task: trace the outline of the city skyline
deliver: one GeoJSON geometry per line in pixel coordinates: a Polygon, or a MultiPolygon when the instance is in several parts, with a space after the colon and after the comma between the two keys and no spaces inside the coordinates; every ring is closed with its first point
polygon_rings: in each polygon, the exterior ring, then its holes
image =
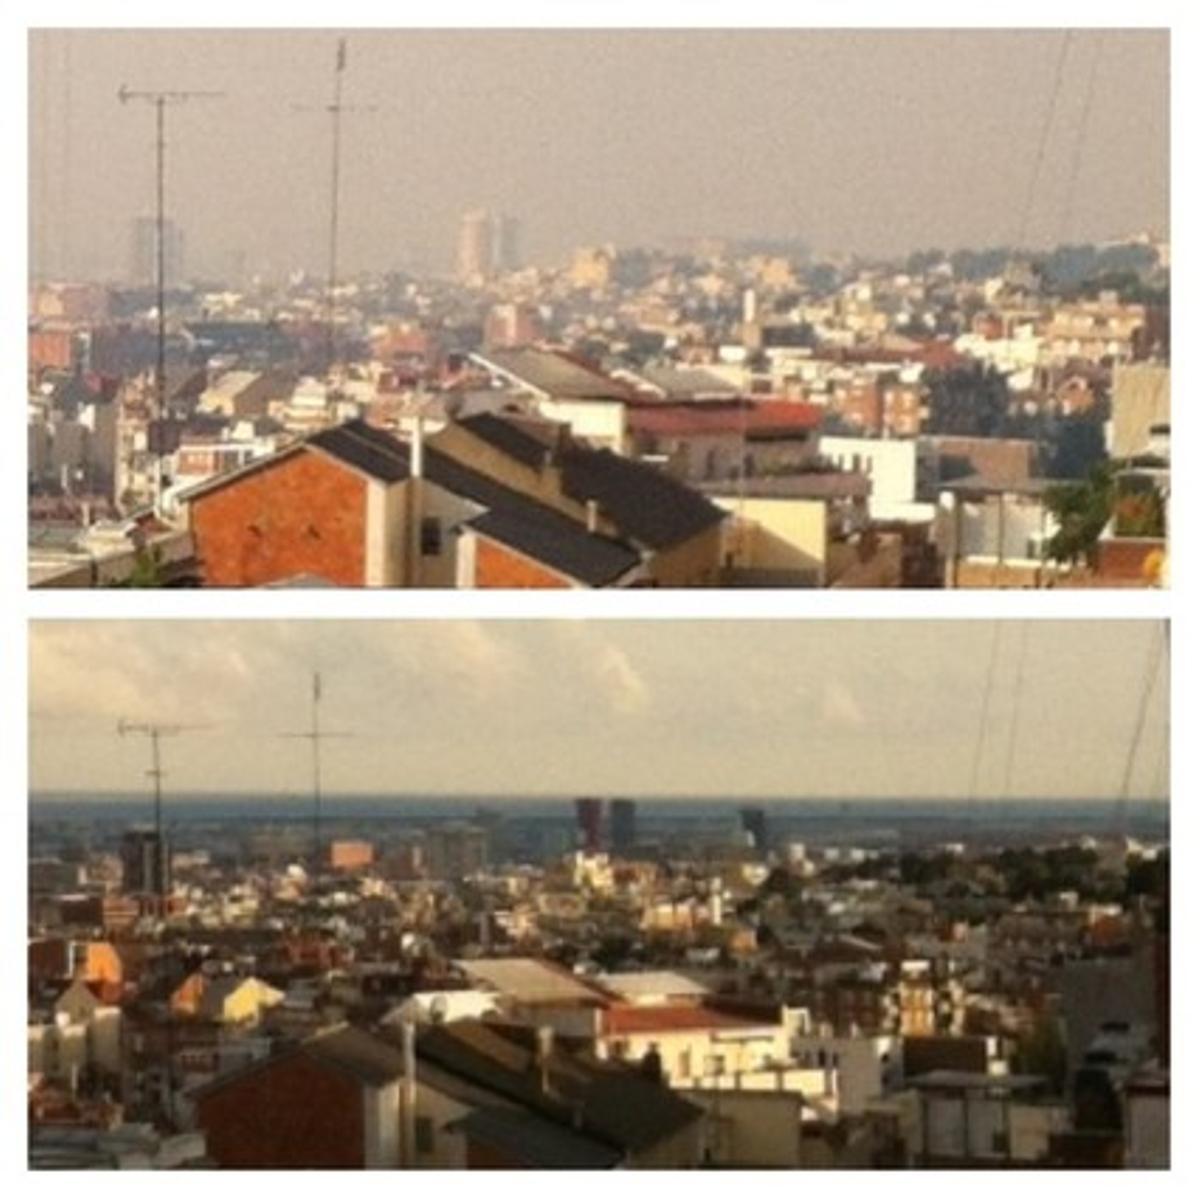
{"type": "Polygon", "coordinates": [[[1120,799],[1126,778],[1129,800],[1165,798],[1167,714],[1164,634],[1158,623],[1037,621],[701,622],[685,621],[139,622],[35,623],[31,636],[31,790],[135,793],[144,786],[145,748],[116,737],[118,719],[203,723],[212,727],[171,741],[167,754],[168,792],[301,794],[308,785],[307,759],[276,735],[307,725],[311,669],[324,672],[323,726],[356,734],[325,749],[325,786],[330,794],[639,795],[958,799],[1120,799]]]}
{"type": "MultiPolygon", "coordinates": [[[[924,247],[1101,240],[1145,229],[1168,234],[1168,46],[1166,31],[398,31],[361,30],[347,35],[346,103],[374,109],[346,115],[343,133],[343,262],[348,273],[421,259],[425,268],[451,273],[458,219],[480,206],[519,218],[531,262],[562,261],[574,244],[651,243],[685,235],[800,239],[822,252],[899,253],[924,247]]],[[[75,31],[30,33],[31,263],[34,273],[118,277],[129,220],[146,212],[153,195],[152,116],[119,107],[120,85],[202,87],[227,93],[219,102],[176,109],[169,132],[168,207],[187,237],[196,272],[322,270],[328,198],[328,132],[319,112],[292,111],[326,102],[337,31],[75,31]]]]}

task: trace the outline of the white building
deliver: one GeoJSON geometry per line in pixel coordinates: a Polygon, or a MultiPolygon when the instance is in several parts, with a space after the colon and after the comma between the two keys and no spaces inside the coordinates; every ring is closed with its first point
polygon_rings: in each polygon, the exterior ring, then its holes
{"type": "Polygon", "coordinates": [[[921,454],[921,445],[917,439],[880,439],[821,435],[818,448],[819,455],[831,461],[841,470],[864,474],[871,482],[868,510],[872,520],[896,520],[912,522],[932,521],[935,512],[934,505],[917,500],[924,465],[921,454]]]}

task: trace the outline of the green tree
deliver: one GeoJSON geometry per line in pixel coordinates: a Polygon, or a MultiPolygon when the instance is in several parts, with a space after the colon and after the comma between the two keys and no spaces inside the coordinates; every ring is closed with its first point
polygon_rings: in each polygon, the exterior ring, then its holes
{"type": "Polygon", "coordinates": [[[1059,1021],[1048,1015],[1043,1015],[1036,1022],[1033,1027],[1019,1038],[1015,1054],[1016,1066],[1020,1073],[1039,1075],[1046,1078],[1056,1093],[1062,1094],[1066,1084],[1068,1065],[1066,1047],[1059,1021]]]}
{"type": "Polygon", "coordinates": [[[1115,497],[1115,486],[1112,466],[1106,463],[1094,468],[1086,480],[1059,485],[1048,489],[1045,495],[1046,507],[1058,522],[1059,528],[1047,545],[1048,557],[1059,563],[1074,564],[1089,560],[1094,551],[1096,544],[1111,516],[1115,497]]]}

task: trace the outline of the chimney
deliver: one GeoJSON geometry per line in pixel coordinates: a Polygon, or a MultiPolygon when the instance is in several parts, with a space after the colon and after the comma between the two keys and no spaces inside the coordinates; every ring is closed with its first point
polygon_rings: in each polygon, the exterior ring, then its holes
{"type": "Polygon", "coordinates": [[[596,534],[598,531],[599,515],[599,502],[594,499],[588,499],[586,504],[587,520],[587,530],[589,534],[596,534]]]}
{"type": "Polygon", "coordinates": [[[537,1027],[536,1036],[535,1065],[539,1074],[540,1088],[543,1094],[548,1094],[550,1089],[549,1073],[550,1061],[554,1051],[555,1035],[553,1027],[543,1025],[537,1027]]]}
{"type": "Polygon", "coordinates": [[[415,1040],[415,1023],[407,1017],[401,1024],[403,1067],[403,1091],[401,1108],[402,1114],[402,1142],[403,1162],[405,1166],[414,1166],[416,1143],[415,1137],[417,1092],[416,1083],[415,1040]]]}
{"type": "Polygon", "coordinates": [[[411,478],[418,479],[423,478],[424,458],[424,443],[423,412],[419,411],[415,417],[414,428],[411,443],[410,472],[411,478]]]}

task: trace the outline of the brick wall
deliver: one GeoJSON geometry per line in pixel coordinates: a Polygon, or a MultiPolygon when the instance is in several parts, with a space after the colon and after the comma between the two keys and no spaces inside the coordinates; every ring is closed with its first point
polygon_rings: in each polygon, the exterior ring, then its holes
{"type": "Polygon", "coordinates": [[[535,562],[483,537],[478,537],[476,541],[475,562],[475,586],[479,588],[563,588],[571,585],[568,580],[535,562]]]}
{"type": "Polygon", "coordinates": [[[361,1086],[331,1069],[325,1069],[298,1052],[229,1082],[197,1101],[197,1124],[206,1134],[208,1152],[222,1168],[363,1168],[364,1127],[361,1086]]]}
{"type": "Polygon", "coordinates": [[[362,477],[317,452],[306,449],[197,498],[190,505],[190,521],[207,586],[256,586],[304,573],[317,575],[341,586],[362,586],[365,582],[367,485],[362,477]]]}

